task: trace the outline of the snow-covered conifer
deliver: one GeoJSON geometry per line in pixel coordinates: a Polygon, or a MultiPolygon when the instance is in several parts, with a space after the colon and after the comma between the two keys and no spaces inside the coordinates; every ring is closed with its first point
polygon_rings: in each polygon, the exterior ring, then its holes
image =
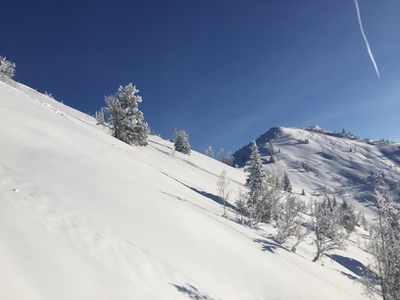
{"type": "Polygon", "coordinates": [[[234,157],[232,156],[231,152],[225,153],[225,151],[222,147],[218,153],[218,154],[220,161],[228,165],[232,166],[234,161],[234,157]]]}
{"type": "Polygon", "coordinates": [[[237,216],[239,220],[242,224],[244,224],[244,220],[245,214],[246,216],[248,212],[247,210],[246,199],[246,195],[240,188],[238,191],[238,197],[235,202],[237,216]]]}
{"type": "Polygon", "coordinates": [[[212,158],[214,158],[214,151],[210,145],[208,148],[204,150],[204,154],[212,158]]]}
{"type": "Polygon", "coordinates": [[[174,146],[175,150],[184,154],[190,155],[191,149],[190,150],[190,145],[188,139],[188,134],[183,130],[178,130],[180,131],[176,131],[174,135],[174,146]]]}
{"type": "Polygon", "coordinates": [[[246,169],[247,173],[246,186],[249,190],[248,193],[247,204],[250,220],[252,222],[255,224],[260,221],[259,213],[260,211],[260,205],[263,199],[266,177],[264,167],[262,163],[261,158],[258,146],[254,140],[250,148],[252,151],[250,158],[250,165],[246,169]]]}
{"type": "Polygon", "coordinates": [[[356,216],[353,206],[349,205],[343,198],[343,201],[339,208],[340,218],[340,222],[341,224],[346,230],[349,233],[353,231],[357,223],[356,216]]]}
{"type": "Polygon", "coordinates": [[[12,62],[7,60],[6,57],[4,57],[0,56],[0,80],[4,82],[9,82],[14,77],[16,72],[15,70],[16,66],[15,63],[12,62]]]}
{"type": "Polygon", "coordinates": [[[271,141],[269,141],[268,150],[270,155],[272,156],[276,154],[276,152],[273,145],[271,141]]]}
{"type": "Polygon", "coordinates": [[[147,123],[143,122],[143,114],[138,107],[138,103],[142,102],[142,98],[136,94],[139,92],[131,83],[124,87],[120,86],[116,94],[111,96],[107,96],[105,100],[108,107],[109,118],[109,122],[112,130],[113,136],[131,145],[146,146],[147,144],[147,138],[149,133],[149,129],[147,123]]]}
{"type": "Polygon", "coordinates": [[[271,155],[269,161],[271,163],[275,163],[276,161],[274,155],[271,155]]]}
{"type": "Polygon", "coordinates": [[[283,180],[283,190],[288,192],[292,192],[292,186],[288,175],[285,171],[284,173],[283,180]]]}
{"type": "Polygon", "coordinates": [[[100,111],[96,111],[95,114],[95,118],[97,122],[97,124],[104,125],[105,123],[105,118],[103,109],[100,109],[100,111]]]}

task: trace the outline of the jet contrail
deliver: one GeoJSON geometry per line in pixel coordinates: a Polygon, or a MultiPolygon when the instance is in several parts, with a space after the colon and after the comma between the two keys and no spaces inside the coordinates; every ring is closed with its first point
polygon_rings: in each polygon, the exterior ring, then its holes
{"type": "Polygon", "coordinates": [[[363,29],[363,27],[361,19],[360,11],[359,7],[358,2],[359,1],[355,0],[354,1],[356,8],[358,20],[361,32],[365,42],[370,58],[373,64],[378,77],[380,78],[380,74],[378,68],[378,67],[373,56],[369,43],[363,29]]]}

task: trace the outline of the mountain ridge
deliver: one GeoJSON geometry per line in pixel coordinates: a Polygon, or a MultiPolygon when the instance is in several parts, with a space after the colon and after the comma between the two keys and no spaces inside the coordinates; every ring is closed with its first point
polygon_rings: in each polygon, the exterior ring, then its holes
{"type": "MultiPolygon", "coordinates": [[[[268,172],[288,173],[289,177],[295,182],[296,191],[299,193],[303,188],[307,194],[332,194],[338,196],[354,197],[358,202],[370,201],[370,195],[373,190],[375,181],[379,179],[386,183],[397,201],[400,195],[399,183],[400,179],[400,144],[386,141],[374,141],[367,139],[361,139],[350,133],[328,131],[316,126],[304,128],[273,127],[255,140],[259,147],[262,158],[268,172]],[[275,162],[271,163],[271,155],[275,162]]],[[[234,153],[234,164],[240,167],[245,167],[250,157],[251,151],[249,143],[234,153]]]]}

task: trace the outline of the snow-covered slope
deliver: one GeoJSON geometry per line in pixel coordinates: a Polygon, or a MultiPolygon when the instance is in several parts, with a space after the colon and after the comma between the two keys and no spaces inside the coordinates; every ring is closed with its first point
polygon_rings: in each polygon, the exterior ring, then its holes
{"type": "MultiPolygon", "coordinates": [[[[151,135],[148,147],[132,147],[113,138],[90,117],[20,84],[11,87],[0,82],[0,292],[0,299],[223,299],[363,299],[361,286],[353,282],[358,275],[353,263],[367,264],[366,254],[351,243],[347,252],[338,253],[345,263],[340,264],[328,259],[324,266],[311,262],[313,247],[305,243],[297,255],[277,245],[268,235],[266,231],[250,229],[235,222],[233,212],[227,218],[221,217],[222,208],[216,195],[216,184],[219,174],[225,169],[231,182],[230,187],[233,196],[246,178],[243,170],[231,168],[194,151],[188,156],[173,152],[172,143],[151,135]]],[[[360,150],[357,155],[364,159],[360,150]]]]}
{"type": "MultiPolygon", "coordinates": [[[[400,195],[400,144],[383,141],[372,141],[365,139],[359,139],[350,134],[326,131],[316,126],[304,129],[279,127],[273,128],[255,140],[264,159],[267,170],[271,172],[281,173],[286,172],[293,184],[294,192],[301,193],[303,188],[307,196],[316,196],[325,194],[334,195],[340,199],[344,198],[361,210],[365,208],[371,200],[371,194],[376,180],[384,180],[397,200],[400,195]],[[269,163],[271,144],[275,153],[275,163],[269,163]]],[[[243,167],[249,159],[251,151],[248,144],[234,154],[236,164],[243,167]]]]}

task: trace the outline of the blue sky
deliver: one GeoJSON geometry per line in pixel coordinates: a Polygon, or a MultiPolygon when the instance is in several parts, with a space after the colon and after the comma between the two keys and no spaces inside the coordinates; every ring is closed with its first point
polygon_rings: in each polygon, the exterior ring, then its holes
{"type": "Polygon", "coordinates": [[[381,76],[378,78],[361,33],[353,0],[306,0],[300,1],[278,0],[225,0],[61,1],[34,1],[4,0],[1,5],[2,15],[0,22],[0,54],[18,65],[15,79],[42,92],[47,91],[66,104],[84,112],[92,114],[104,105],[104,96],[114,94],[120,85],[135,84],[143,99],[140,108],[153,131],[165,138],[171,138],[175,129],[186,129],[192,148],[200,151],[211,145],[217,153],[220,147],[233,152],[274,126],[299,126],[318,125],[327,129],[340,131],[344,128],[361,137],[400,141],[400,1],[394,0],[381,1],[358,0],[364,29],[381,76]]]}

